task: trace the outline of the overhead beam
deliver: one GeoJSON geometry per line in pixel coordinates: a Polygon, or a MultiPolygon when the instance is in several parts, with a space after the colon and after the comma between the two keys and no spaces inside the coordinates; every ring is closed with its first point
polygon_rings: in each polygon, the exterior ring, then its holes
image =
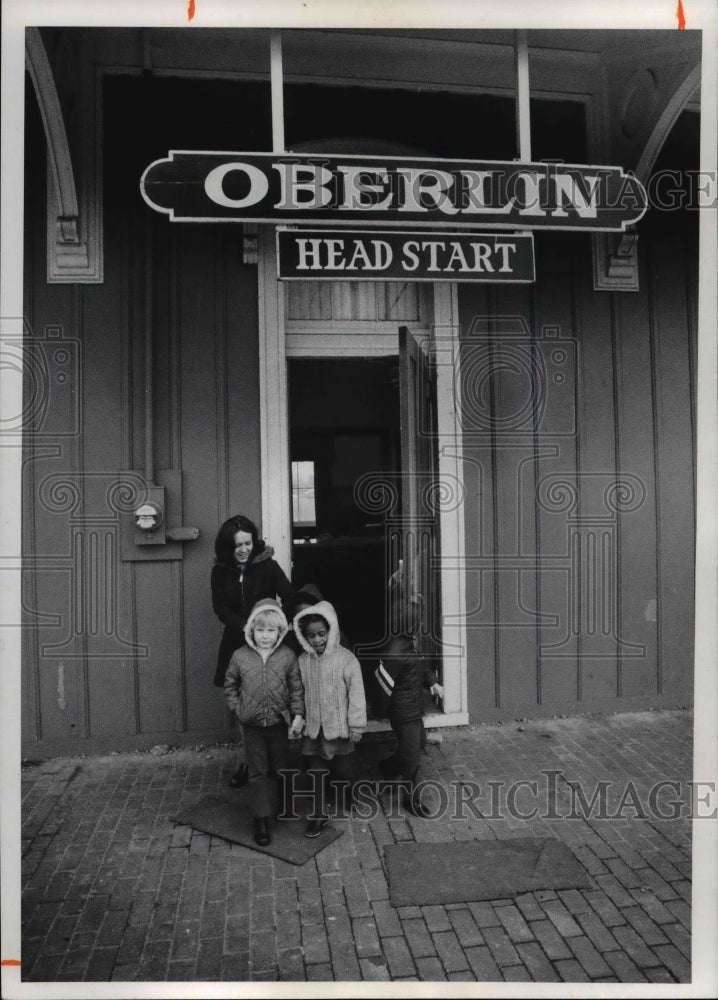
{"type": "Polygon", "coordinates": [[[270,39],[270,72],[273,152],[278,153],[285,152],[283,92],[282,42],[281,31],[273,28],[270,39]]]}
{"type": "Polygon", "coordinates": [[[514,30],[514,55],[516,90],[516,135],[517,157],[520,162],[531,162],[530,96],[528,48],[526,30],[514,30]]]}

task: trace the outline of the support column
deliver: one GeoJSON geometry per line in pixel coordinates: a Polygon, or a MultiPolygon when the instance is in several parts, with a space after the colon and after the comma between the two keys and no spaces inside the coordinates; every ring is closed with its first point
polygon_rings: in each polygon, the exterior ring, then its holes
{"type": "Polygon", "coordinates": [[[277,274],[275,231],[273,226],[259,226],[258,244],[259,348],[262,526],[263,535],[275,549],[275,557],[289,577],[291,568],[291,488],[289,458],[288,412],[284,320],[284,300],[277,274]]]}

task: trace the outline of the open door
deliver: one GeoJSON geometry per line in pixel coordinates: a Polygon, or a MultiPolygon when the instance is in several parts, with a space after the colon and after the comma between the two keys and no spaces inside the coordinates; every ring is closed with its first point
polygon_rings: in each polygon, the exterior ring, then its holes
{"type": "Polygon", "coordinates": [[[393,579],[392,615],[405,621],[420,615],[419,650],[427,656],[437,657],[440,646],[441,578],[439,562],[440,545],[437,503],[439,491],[436,404],[436,369],[407,326],[399,329],[400,371],[400,430],[402,477],[402,566],[393,579]]]}

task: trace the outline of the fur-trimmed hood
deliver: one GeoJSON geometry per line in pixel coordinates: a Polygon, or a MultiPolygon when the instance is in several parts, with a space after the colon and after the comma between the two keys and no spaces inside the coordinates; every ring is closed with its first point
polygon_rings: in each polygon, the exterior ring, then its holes
{"type": "Polygon", "coordinates": [[[257,617],[261,612],[270,610],[276,613],[279,620],[279,626],[278,637],[275,645],[271,648],[270,653],[277,649],[282,642],[289,629],[288,623],[280,605],[276,600],[270,598],[266,598],[257,602],[254,606],[251,611],[244,629],[245,640],[248,646],[256,652],[259,652],[254,640],[253,633],[254,623],[257,617]]]}
{"type": "Polygon", "coordinates": [[[337,615],[332,604],[327,601],[320,602],[298,613],[293,620],[293,628],[299,643],[304,651],[315,657],[318,656],[302,633],[299,624],[302,619],[314,615],[319,615],[327,621],[329,628],[329,633],[326,648],[323,657],[334,651],[340,645],[340,633],[337,615]]]}
{"type": "Polygon", "coordinates": [[[254,547],[245,566],[247,566],[265,561],[274,557],[274,550],[272,546],[260,539],[254,547]]]}

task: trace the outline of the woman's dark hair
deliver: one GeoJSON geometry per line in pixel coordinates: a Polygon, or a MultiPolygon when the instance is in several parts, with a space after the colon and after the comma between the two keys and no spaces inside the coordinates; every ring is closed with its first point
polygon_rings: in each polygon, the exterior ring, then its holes
{"type": "Polygon", "coordinates": [[[256,525],[244,515],[235,515],[224,522],[221,526],[215,540],[215,548],[216,562],[233,566],[235,546],[234,539],[237,532],[242,531],[250,534],[252,538],[253,549],[250,555],[250,560],[256,555],[259,542],[259,534],[256,525]]]}
{"type": "Polygon", "coordinates": [[[299,626],[302,634],[306,636],[306,628],[309,624],[317,622],[322,623],[326,627],[328,632],[330,629],[330,625],[326,618],[320,614],[312,613],[303,616],[299,621],[299,626]]]}

